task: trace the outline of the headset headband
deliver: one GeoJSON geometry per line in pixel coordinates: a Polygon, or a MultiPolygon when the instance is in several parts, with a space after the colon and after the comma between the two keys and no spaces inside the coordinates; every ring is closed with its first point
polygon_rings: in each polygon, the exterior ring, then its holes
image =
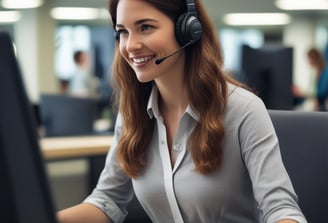
{"type": "Polygon", "coordinates": [[[196,5],[194,0],[186,0],[187,12],[188,13],[193,14],[191,15],[197,16],[197,14],[196,5]]]}

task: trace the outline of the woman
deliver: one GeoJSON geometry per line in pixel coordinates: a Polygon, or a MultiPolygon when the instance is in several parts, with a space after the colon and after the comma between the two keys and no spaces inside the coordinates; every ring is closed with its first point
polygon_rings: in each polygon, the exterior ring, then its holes
{"type": "Polygon", "coordinates": [[[327,66],[323,56],[317,49],[313,48],[312,48],[308,50],[307,54],[310,65],[314,68],[317,74],[317,81],[316,90],[317,90],[316,94],[317,104],[317,108],[314,110],[323,111],[327,111],[326,102],[327,104],[328,94],[328,66],[327,66]]]}
{"type": "Polygon", "coordinates": [[[295,222],[306,222],[297,204],[292,185],[282,163],[277,138],[265,107],[260,99],[246,90],[240,87],[238,83],[222,73],[223,60],[217,40],[216,31],[210,22],[200,1],[196,1],[196,9],[190,0],[188,9],[184,0],[169,1],[155,0],[114,0],[109,3],[114,28],[118,34],[113,73],[118,86],[119,102],[119,115],[116,123],[115,140],[107,157],[106,164],[95,190],[83,203],[58,213],[61,223],[76,222],[122,222],[126,214],[126,207],[134,193],[153,222],[199,223],[224,222],[278,222],[282,223],[295,222]],[[189,13],[181,19],[180,14],[189,13]]]}

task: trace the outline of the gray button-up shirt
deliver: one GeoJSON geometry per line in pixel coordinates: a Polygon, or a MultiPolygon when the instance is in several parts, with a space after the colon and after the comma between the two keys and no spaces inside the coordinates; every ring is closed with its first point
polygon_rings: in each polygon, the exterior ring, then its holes
{"type": "Polygon", "coordinates": [[[188,149],[188,139],[200,117],[189,105],[180,120],[178,129],[173,141],[172,158],[175,162],[172,168],[167,142],[166,129],[158,108],[158,92],[155,85],[150,96],[147,110],[150,117],[156,119],[153,137],[150,144],[147,168],[138,179],[130,179],[119,166],[116,157],[116,146],[121,134],[122,120],[119,115],[116,124],[114,141],[108,154],[105,167],[101,175],[97,186],[93,192],[85,201],[94,204],[104,211],[114,222],[122,222],[127,214],[126,208],[134,193],[153,222],[160,223],[234,223],[239,222],[246,223],[265,222],[272,223],[284,218],[294,219],[301,223],[305,223],[306,221],[297,204],[297,199],[290,180],[282,162],[277,138],[271,121],[263,102],[255,95],[243,89],[229,85],[230,93],[224,119],[225,131],[223,166],[218,170],[206,175],[196,172],[194,163],[188,149]]]}

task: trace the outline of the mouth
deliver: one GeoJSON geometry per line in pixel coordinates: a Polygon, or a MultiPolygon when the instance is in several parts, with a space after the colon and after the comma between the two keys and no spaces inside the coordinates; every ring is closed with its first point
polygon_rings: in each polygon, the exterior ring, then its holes
{"type": "Polygon", "coordinates": [[[134,64],[138,65],[142,65],[148,62],[154,58],[155,58],[155,55],[150,55],[152,56],[139,57],[135,57],[131,58],[131,60],[134,64]]]}

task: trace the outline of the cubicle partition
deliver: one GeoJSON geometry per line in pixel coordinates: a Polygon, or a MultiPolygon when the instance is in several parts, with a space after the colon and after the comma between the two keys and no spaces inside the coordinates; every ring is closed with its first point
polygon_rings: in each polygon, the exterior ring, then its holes
{"type": "Polygon", "coordinates": [[[61,136],[91,135],[94,134],[94,123],[97,117],[97,100],[92,98],[83,98],[56,94],[52,95],[48,94],[42,94],[40,100],[39,108],[40,110],[41,122],[44,132],[44,136],[48,137],[61,136]]]}

